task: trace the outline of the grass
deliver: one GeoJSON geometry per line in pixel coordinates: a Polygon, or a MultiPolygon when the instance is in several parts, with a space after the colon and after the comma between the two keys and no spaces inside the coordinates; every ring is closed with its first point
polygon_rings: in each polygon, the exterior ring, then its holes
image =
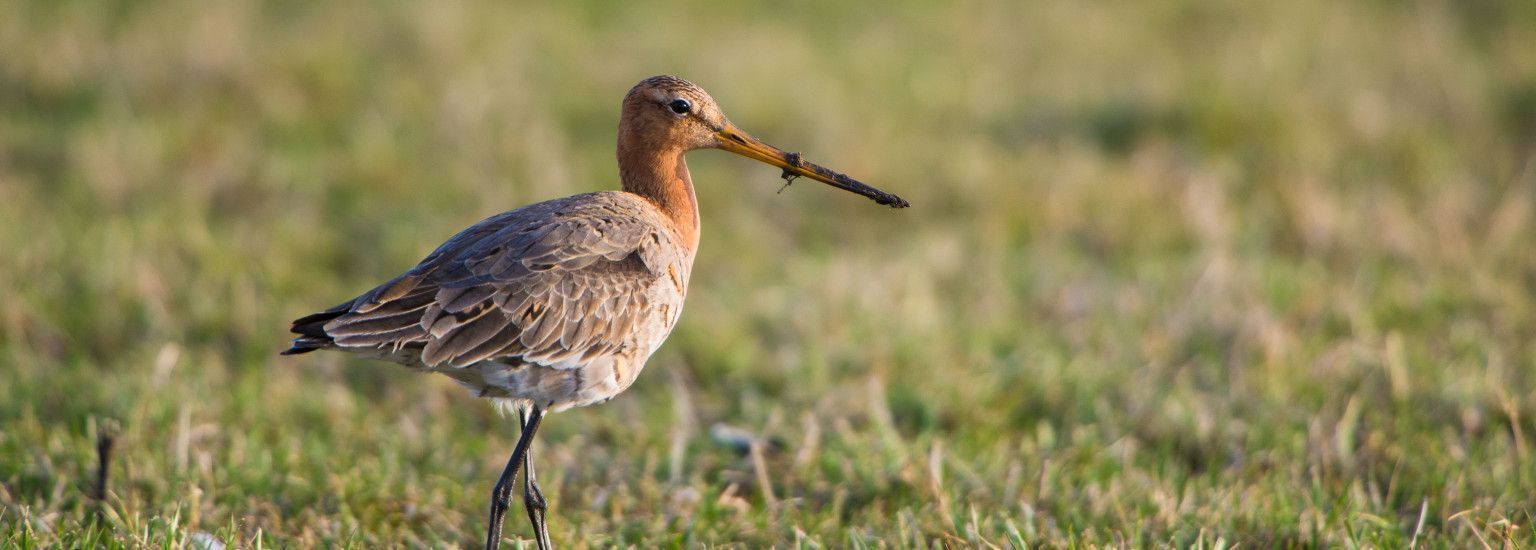
{"type": "MultiPolygon", "coordinates": [[[[687,314],[632,390],[606,405],[551,416],[536,447],[556,541],[564,546],[1366,546],[1536,546],[1536,4],[1525,2],[1359,2],[925,3],[566,4],[211,2],[0,2],[0,448],[0,547],[198,546],[211,537],[235,546],[478,545],[490,487],[515,439],[513,424],[448,382],[334,354],[280,359],[288,319],[338,302],[411,265],[447,236],[482,217],[536,200],[616,186],[612,147],[620,95],[643,76],[676,72],[710,89],[738,124],[761,138],[910,198],[915,208],[897,213],[809,182],[778,192],[777,170],[710,151],[691,155],[705,227],[687,314]],[[106,501],[93,501],[97,437],[107,425],[119,431],[106,501]],[[754,456],[734,432],[763,442],[754,456]]],[[[530,529],[515,509],[506,534],[527,541],[530,529]]]]}

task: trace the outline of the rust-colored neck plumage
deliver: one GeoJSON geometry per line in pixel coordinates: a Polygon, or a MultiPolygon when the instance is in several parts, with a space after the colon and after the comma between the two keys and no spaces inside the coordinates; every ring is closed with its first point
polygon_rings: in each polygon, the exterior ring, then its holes
{"type": "Polygon", "coordinates": [[[655,203],[668,217],[690,248],[696,248],[699,236],[699,221],[696,196],[684,158],[685,148],[645,141],[637,132],[626,132],[621,130],[618,145],[618,160],[623,190],[645,197],[655,203]]]}

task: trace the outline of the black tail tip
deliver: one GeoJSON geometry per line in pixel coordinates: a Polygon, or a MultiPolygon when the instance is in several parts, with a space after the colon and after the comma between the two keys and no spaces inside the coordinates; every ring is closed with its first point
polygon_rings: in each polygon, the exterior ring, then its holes
{"type": "Polygon", "coordinates": [[[295,343],[289,348],[281,352],[280,355],[287,356],[307,353],[321,349],[321,347],[308,344],[295,343]]]}

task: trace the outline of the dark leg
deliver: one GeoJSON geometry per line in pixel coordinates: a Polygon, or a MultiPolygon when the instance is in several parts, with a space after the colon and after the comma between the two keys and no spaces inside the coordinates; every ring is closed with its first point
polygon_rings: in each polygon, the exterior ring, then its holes
{"type": "MultiPolygon", "coordinates": [[[[545,519],[547,508],[547,503],[537,483],[533,461],[531,445],[524,458],[523,465],[525,480],[524,502],[526,511],[535,532],[537,547],[541,550],[548,550],[552,548],[545,519]]],[[[525,431],[530,418],[528,409],[519,412],[525,431]]],[[[540,411],[535,414],[542,416],[544,412],[540,411]]]]}
{"type": "Polygon", "coordinates": [[[535,406],[530,406],[532,413],[524,424],[521,435],[505,468],[492,492],[490,522],[488,528],[486,546],[487,550],[493,550],[499,547],[504,517],[519,466],[526,460],[528,450],[538,426],[544,415],[544,411],[535,406]]]}

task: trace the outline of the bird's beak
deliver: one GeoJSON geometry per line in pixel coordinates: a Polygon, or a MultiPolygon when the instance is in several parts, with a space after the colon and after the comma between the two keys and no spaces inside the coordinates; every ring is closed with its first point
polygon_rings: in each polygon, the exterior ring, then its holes
{"type": "Polygon", "coordinates": [[[798,153],[788,153],[754,138],[727,121],[716,133],[718,148],[783,169],[785,179],[791,179],[796,176],[804,176],[869,198],[880,204],[898,208],[910,207],[908,202],[898,196],[870,186],[840,173],[803,160],[798,153]]]}

